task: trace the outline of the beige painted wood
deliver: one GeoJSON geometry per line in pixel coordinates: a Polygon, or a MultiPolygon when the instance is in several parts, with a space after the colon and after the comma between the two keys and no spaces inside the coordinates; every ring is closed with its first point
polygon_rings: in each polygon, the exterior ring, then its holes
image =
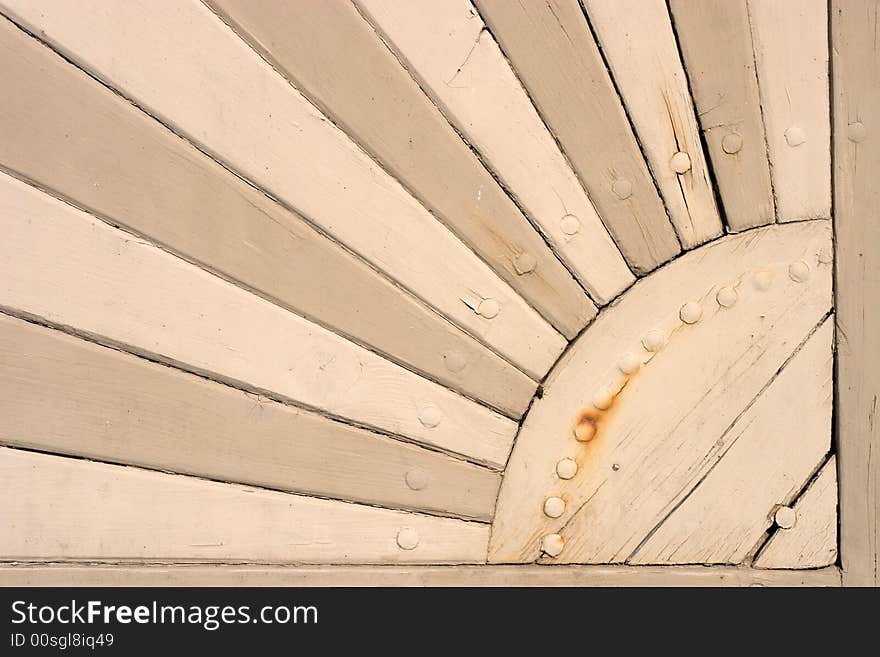
{"type": "Polygon", "coordinates": [[[0,69],[8,99],[0,105],[0,164],[98,214],[158,242],[178,254],[233,279],[292,310],[376,350],[448,386],[518,417],[523,413],[537,385],[518,370],[291,213],[261,194],[131,105],[4,20],[0,25],[0,69]]]}
{"type": "Polygon", "coordinates": [[[11,317],[0,315],[0,429],[0,443],[246,484],[383,506],[491,520],[501,475],[475,465],[244,392],[11,317]]]}
{"type": "Polygon", "coordinates": [[[797,520],[793,527],[786,529],[780,528],[776,531],[756,558],[754,565],[759,568],[817,568],[833,564],[837,560],[838,530],[838,495],[836,458],[832,456],[794,506],[797,520]]]}
{"type": "Polygon", "coordinates": [[[744,0],[669,0],[669,6],[702,132],[705,139],[727,227],[734,232],[775,222],[775,210],[747,5],[744,0]]]}
{"type": "Polygon", "coordinates": [[[875,215],[880,204],[880,63],[876,30],[880,13],[878,0],[834,0],[831,4],[834,106],[834,197],[837,261],[838,408],[836,413],[840,472],[841,554],[845,585],[876,586],[880,583],[880,461],[872,452],[880,453],[880,424],[876,417],[880,387],[880,371],[876,365],[880,359],[880,223],[875,215]]]}
{"type": "Polygon", "coordinates": [[[597,312],[585,293],[525,217],[384,44],[351,2],[290,2],[286,0],[211,0],[207,2],[244,38],[386,168],[567,338],[573,338],[597,312]],[[535,261],[533,271],[523,272],[522,257],[535,261]]]}
{"type": "Polygon", "coordinates": [[[5,448],[0,448],[0,486],[6,501],[0,514],[6,531],[0,533],[0,559],[93,560],[257,561],[267,563],[476,563],[484,561],[489,527],[483,524],[301,496],[150,471],[5,448]],[[413,539],[418,543],[411,549],[400,548],[398,541],[411,546],[413,539]]]}
{"type": "Polygon", "coordinates": [[[599,52],[577,0],[538,0],[531,2],[511,2],[507,0],[476,0],[476,6],[524,84],[540,113],[558,139],[599,213],[631,267],[638,273],[645,273],[679,253],[680,246],[599,52]]]}
{"type": "MultiPolygon", "coordinates": [[[[723,445],[714,458],[707,475],[635,553],[628,561],[633,564],[690,563],[742,563],[750,557],[774,523],[774,513],[779,506],[789,506],[808,483],[828,453],[831,439],[833,318],[828,318],[769,385],[720,438],[723,445]]],[[[836,502],[832,513],[836,528],[836,502]]],[[[798,567],[795,562],[781,567],[798,567]]]]}
{"type": "Polygon", "coordinates": [[[778,221],[788,221],[809,218],[831,218],[830,132],[828,70],[828,25],[827,2],[823,0],[748,0],[763,114],[766,130],[778,221]]]}
{"type": "Polygon", "coordinates": [[[665,0],[582,0],[590,21],[624,102],[681,243],[686,248],[692,248],[720,235],[722,227],[685,73],[682,67],[665,0]]]}
{"type": "Polygon", "coordinates": [[[541,566],[286,566],[208,565],[82,565],[9,564],[0,566],[0,586],[307,586],[311,587],[340,586],[588,586],[603,587],[634,586],[811,586],[840,587],[840,571],[835,567],[813,570],[760,570],[738,567],[639,567],[617,566],[560,566],[549,568],[541,566]]]}
{"type": "Polygon", "coordinates": [[[535,402],[525,419],[505,473],[494,522],[490,562],[535,561],[544,535],[560,532],[566,544],[555,562],[621,562],[628,558],[646,536],[699,481],[722,448],[717,441],[773,376],[810,331],[828,314],[831,306],[831,227],[825,220],[762,228],[727,237],[693,251],[636,284],[571,346],[545,382],[543,397],[535,402]],[[559,496],[567,503],[559,518],[547,518],[542,511],[545,498],[559,496]],[[580,467],[570,480],[557,477],[557,461],[571,457],[580,467]],[[793,281],[789,269],[794,264],[808,266],[806,281],[793,281]],[[597,428],[591,442],[576,441],[574,430],[579,424],[583,430],[597,428]],[[699,322],[686,324],[682,315],[692,321],[700,308],[699,322]],[[650,352],[643,345],[656,343],[658,351],[650,352]],[[599,412],[594,403],[609,409],[599,412]]]}
{"type": "Polygon", "coordinates": [[[517,427],[513,421],[394,364],[310,322],[94,218],[5,174],[0,179],[0,221],[5,237],[0,246],[0,305],[93,335],[141,353],[256,390],[264,390],[326,412],[498,466],[503,466],[517,427]]]}
{"type": "Polygon", "coordinates": [[[565,340],[461,242],[235,34],[198,0],[112,3],[93,0],[75,3],[1,1],[0,8],[99,78],[133,98],[137,103],[314,223],[537,379],[543,375],[564,348],[565,340]],[[494,318],[475,312],[484,298],[497,301],[501,311],[494,318]]]}
{"type": "Polygon", "coordinates": [[[356,4],[448,118],[481,155],[596,301],[604,305],[632,283],[633,277],[586,194],[473,5],[467,0],[433,0],[415,3],[404,0],[357,0],[356,4]]]}

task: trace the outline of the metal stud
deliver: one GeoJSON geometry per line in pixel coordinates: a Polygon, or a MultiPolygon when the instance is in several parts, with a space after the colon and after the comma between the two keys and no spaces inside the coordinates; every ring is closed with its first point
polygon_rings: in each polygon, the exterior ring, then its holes
{"type": "Polygon", "coordinates": [[[437,426],[441,423],[443,416],[441,410],[433,405],[427,405],[420,410],[418,418],[422,425],[428,428],[433,428],[437,426]]]}
{"type": "Polygon", "coordinates": [[[561,516],[565,509],[565,502],[562,498],[553,496],[546,499],[543,506],[543,510],[545,515],[551,518],[557,518],[561,516]]]}
{"type": "Polygon", "coordinates": [[[774,515],[774,520],[777,525],[778,526],[783,529],[789,529],[795,526],[797,519],[796,512],[792,508],[784,506],[780,506],[776,511],[774,515]]]}
{"type": "Polygon", "coordinates": [[[612,192],[621,200],[626,200],[631,196],[633,191],[631,182],[625,179],[617,179],[612,184],[612,192]]]}
{"type": "Polygon", "coordinates": [[[627,352],[619,359],[617,366],[620,372],[626,375],[631,375],[638,371],[642,364],[642,360],[638,355],[633,352],[627,352]]]}
{"type": "Polygon", "coordinates": [[[562,553],[564,546],[564,540],[562,536],[554,533],[555,534],[549,534],[544,537],[541,544],[541,551],[551,557],[555,557],[562,553]]]}
{"type": "Polygon", "coordinates": [[[487,319],[491,319],[497,316],[501,309],[500,303],[496,300],[491,298],[486,298],[480,302],[476,309],[477,314],[487,319]]]}
{"type": "Polygon", "coordinates": [[[563,233],[570,236],[577,234],[580,229],[580,222],[576,216],[567,213],[561,220],[560,226],[563,233]]]}
{"type": "Polygon", "coordinates": [[[652,329],[643,337],[642,342],[643,347],[648,351],[653,352],[659,351],[665,343],[665,337],[662,331],[658,329],[652,329]]]}
{"type": "Polygon", "coordinates": [[[790,147],[798,147],[806,141],[806,136],[804,130],[798,126],[790,126],[785,132],[785,137],[786,141],[790,147]]]}
{"type": "Polygon", "coordinates": [[[594,438],[596,433],[596,425],[589,421],[583,421],[576,424],[573,431],[575,438],[580,442],[588,442],[594,438]]]}
{"type": "Polygon", "coordinates": [[[534,271],[537,265],[537,260],[531,253],[522,253],[514,260],[514,267],[519,275],[523,275],[534,271]]]}
{"type": "Polygon", "coordinates": [[[419,540],[419,533],[414,529],[408,527],[400,529],[397,535],[396,540],[399,547],[404,550],[413,550],[418,546],[419,540]]]}
{"type": "Polygon", "coordinates": [[[743,138],[738,133],[731,133],[724,136],[721,143],[723,151],[728,154],[736,154],[742,149],[743,143],[743,138]]]}
{"type": "Polygon", "coordinates": [[[683,151],[679,151],[673,155],[670,161],[670,165],[674,172],[678,174],[683,174],[691,169],[691,160],[688,153],[683,151]]]}
{"type": "Polygon", "coordinates": [[[569,480],[573,478],[577,474],[578,466],[575,460],[570,458],[563,458],[558,461],[556,465],[556,471],[557,475],[560,479],[569,480]]]}
{"type": "Polygon", "coordinates": [[[613,392],[608,387],[603,387],[595,392],[591,400],[594,407],[600,410],[607,410],[613,404],[614,396],[613,392]]]}
{"type": "Polygon", "coordinates": [[[753,280],[754,285],[758,290],[765,291],[771,287],[774,276],[772,272],[765,270],[762,270],[755,272],[753,280]]]}
{"type": "Polygon", "coordinates": [[[702,309],[701,305],[695,302],[688,302],[681,307],[679,314],[681,320],[685,323],[691,325],[699,322],[702,316],[702,309]]]}
{"type": "Polygon", "coordinates": [[[730,308],[737,302],[738,296],[737,291],[732,287],[727,286],[720,288],[716,295],[716,300],[719,305],[724,308],[730,308]]]}
{"type": "Polygon", "coordinates": [[[429,480],[429,476],[427,472],[420,468],[414,468],[406,473],[405,480],[408,487],[413,490],[421,490],[427,487],[429,480]]]}
{"type": "Polygon", "coordinates": [[[789,277],[794,281],[800,283],[807,281],[810,277],[810,269],[808,264],[802,259],[791,264],[789,268],[789,277]]]}
{"type": "Polygon", "coordinates": [[[867,135],[866,126],[860,122],[849,123],[847,132],[849,140],[855,143],[863,142],[867,135]]]}
{"type": "Polygon", "coordinates": [[[462,354],[453,351],[443,352],[444,364],[447,370],[454,373],[457,373],[463,370],[466,366],[466,359],[462,354]]]}

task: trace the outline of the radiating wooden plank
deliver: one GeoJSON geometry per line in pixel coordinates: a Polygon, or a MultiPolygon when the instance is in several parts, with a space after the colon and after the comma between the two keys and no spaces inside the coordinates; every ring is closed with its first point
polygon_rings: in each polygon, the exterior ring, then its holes
{"type": "Polygon", "coordinates": [[[389,507],[434,512],[484,520],[492,518],[501,475],[475,465],[244,392],[14,318],[0,315],[0,381],[5,392],[0,397],[0,441],[6,444],[229,481],[389,507]]]}
{"type": "Polygon", "coordinates": [[[701,127],[707,146],[727,226],[733,232],[771,223],[776,219],[768,156],[757,81],[747,3],[742,0],[669,0],[669,6],[701,127]]]}
{"type": "Polygon", "coordinates": [[[291,309],[387,355],[432,378],[516,416],[522,415],[537,385],[513,367],[336,244],[226,170],[131,105],[4,20],[0,26],[0,68],[9,100],[0,106],[0,164],[96,213],[157,241],[176,252],[243,283],[291,309]]]}
{"type": "Polygon", "coordinates": [[[754,565],[759,568],[817,568],[833,564],[837,558],[838,528],[838,495],[836,458],[832,456],[794,506],[796,524],[790,528],[778,528],[756,559],[754,565]]]}
{"type": "Polygon", "coordinates": [[[484,561],[489,528],[485,524],[429,516],[208,481],[181,476],[0,447],[0,484],[6,501],[0,514],[6,531],[0,533],[0,555],[3,559],[98,560],[256,561],[268,563],[478,563],[484,561]]]}
{"type": "Polygon", "coordinates": [[[511,2],[507,0],[476,0],[477,7],[550,128],[555,134],[587,190],[589,196],[631,267],[638,273],[645,273],[680,252],[680,245],[640,152],[624,111],[577,0],[538,0],[527,2],[511,2]]]}
{"type": "Polygon", "coordinates": [[[834,105],[834,208],[835,214],[838,359],[838,407],[836,415],[840,465],[841,517],[841,553],[845,584],[878,586],[880,578],[880,459],[871,457],[873,451],[880,453],[880,422],[876,421],[880,382],[880,301],[880,225],[875,216],[880,203],[880,87],[880,62],[876,27],[880,22],[880,3],[876,0],[835,0],[831,1],[834,105]]]}
{"type": "Polygon", "coordinates": [[[686,248],[692,248],[720,235],[722,226],[693,108],[693,103],[680,59],[665,0],[584,0],[584,5],[645,154],[681,243],[686,248]]]}
{"type": "Polygon", "coordinates": [[[763,115],[766,129],[778,221],[788,221],[809,218],[831,218],[829,85],[828,80],[828,17],[826,0],[748,0],[763,115]]]}
{"type": "Polygon", "coordinates": [[[721,437],[722,450],[714,456],[712,467],[708,474],[635,553],[629,562],[635,564],[696,563],[740,563],[749,558],[774,520],[774,512],[781,506],[789,506],[810,479],[830,448],[831,436],[833,319],[828,318],[808,340],[781,372],[721,437]]]}
{"type": "Polygon", "coordinates": [[[580,184],[470,0],[437,0],[415,3],[402,0],[357,0],[356,4],[454,125],[481,154],[485,161],[519,202],[596,301],[605,304],[632,282],[633,277],[580,184]]]}
{"type": "Polygon", "coordinates": [[[831,226],[825,220],[756,229],[723,238],[687,254],[632,287],[575,342],[545,381],[543,397],[531,406],[506,469],[493,526],[490,562],[535,561],[544,535],[560,533],[566,544],[554,562],[601,563],[625,561],[647,535],[699,481],[723,446],[715,443],[831,308],[831,226]],[[566,504],[557,518],[546,517],[542,508],[548,497],[560,497],[566,504]],[[572,458],[579,467],[570,480],[557,476],[559,460],[572,458]],[[583,439],[593,429],[591,441],[576,440],[575,427],[583,439]]]}
{"type": "Polygon", "coordinates": [[[260,390],[266,390],[308,406],[496,465],[504,465],[517,426],[514,422],[382,358],[314,324],[94,218],[6,175],[0,177],[0,224],[6,236],[0,245],[0,305],[98,336],[193,370],[260,390]]]}
{"type": "Polygon", "coordinates": [[[3,11],[31,29],[99,78],[120,89],[147,110],[262,187],[478,337],[533,377],[540,379],[564,347],[564,339],[461,242],[310,103],[295,90],[205,6],[196,0],[109,4],[96,0],[78,3],[0,1],[3,11]],[[482,300],[493,299],[479,311],[482,300]]]}

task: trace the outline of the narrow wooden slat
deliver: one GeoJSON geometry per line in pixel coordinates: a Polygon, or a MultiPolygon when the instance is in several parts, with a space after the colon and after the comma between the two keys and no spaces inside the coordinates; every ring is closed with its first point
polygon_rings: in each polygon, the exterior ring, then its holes
{"type": "Polygon", "coordinates": [[[766,142],[754,58],[747,4],[745,0],[669,0],[669,6],[701,127],[707,146],[727,226],[733,232],[774,222],[775,212],[766,142]]]}
{"type": "Polygon", "coordinates": [[[0,314],[0,381],[5,392],[0,397],[0,441],[6,444],[217,479],[389,507],[434,512],[484,520],[491,519],[501,475],[481,467],[265,399],[55,331],[0,314]]]}
{"type": "Polygon", "coordinates": [[[828,318],[760,396],[721,437],[724,452],[716,455],[711,471],[628,561],[635,564],[698,563],[741,563],[748,558],[772,523],[778,506],[788,506],[810,479],[829,450],[831,437],[833,319],[828,318]]]}
{"type": "Polygon", "coordinates": [[[418,376],[314,324],[98,220],[6,175],[0,177],[0,221],[5,237],[0,246],[0,305],[80,330],[193,370],[260,390],[265,390],[327,412],[499,466],[503,465],[518,425],[498,414],[418,376]]]}
{"type": "Polygon", "coordinates": [[[475,0],[478,9],[516,71],[586,187],[589,196],[631,267],[638,273],[645,273],[678,254],[680,247],[596,44],[577,0],[536,0],[517,2],[506,0],[475,0]]]}
{"type": "Polygon", "coordinates": [[[834,107],[834,217],[837,254],[836,271],[838,358],[838,407],[836,412],[840,466],[841,522],[841,555],[846,585],[880,586],[880,460],[872,455],[875,450],[880,455],[880,423],[876,416],[880,391],[880,281],[880,225],[876,215],[880,202],[880,66],[876,27],[880,22],[880,3],[876,0],[831,0],[834,107]]]}
{"type": "Polygon", "coordinates": [[[546,379],[543,394],[526,417],[505,472],[494,521],[490,562],[535,561],[545,534],[560,533],[565,547],[553,563],[603,563],[624,561],[699,481],[724,446],[716,443],[816,325],[826,316],[831,308],[831,227],[826,220],[760,228],[719,240],[688,253],[632,287],[577,340],[546,379]],[[547,497],[561,497],[566,503],[557,519],[546,516],[542,508],[547,497]],[[574,459],[579,468],[570,480],[557,477],[557,462],[566,458],[574,459]],[[582,433],[594,428],[591,441],[576,440],[575,427],[582,433]]]}
{"type": "Polygon", "coordinates": [[[826,0],[748,0],[760,92],[768,144],[778,221],[788,221],[809,218],[831,218],[830,132],[828,70],[828,17],[826,0]]]}
{"type": "Polygon", "coordinates": [[[519,417],[534,394],[535,382],[330,240],[226,170],[131,105],[4,20],[0,24],[0,68],[9,100],[0,106],[0,164],[96,213],[157,241],[180,254],[239,281],[297,312],[375,349],[440,382],[519,417]]]}
{"type": "Polygon", "coordinates": [[[148,3],[107,3],[95,0],[75,4],[0,0],[4,12],[50,43],[99,78],[122,91],[150,112],[314,223],[537,379],[544,375],[564,347],[566,341],[483,262],[261,58],[201,2],[164,0],[148,3]],[[484,298],[494,300],[477,313],[484,298]]]}
{"type": "Polygon", "coordinates": [[[204,561],[255,561],[269,563],[478,563],[484,561],[489,528],[483,524],[422,515],[244,487],[143,470],[10,449],[0,447],[0,484],[6,501],[0,514],[6,531],[0,533],[0,555],[3,559],[88,560],[98,559],[204,561]],[[414,549],[402,549],[397,543],[400,531],[406,539],[418,537],[414,549]]]}
{"type": "Polygon", "coordinates": [[[722,226],[693,108],[693,103],[679,56],[665,0],[583,0],[584,5],[631,119],[682,245],[686,248],[692,248],[720,235],[722,226]]]}
{"type": "Polygon", "coordinates": [[[357,0],[357,5],[455,126],[480,153],[487,163],[535,222],[575,275],[599,303],[607,303],[632,282],[633,277],[573,172],[537,113],[495,41],[469,0],[437,0],[415,3],[402,0],[357,0]]]}

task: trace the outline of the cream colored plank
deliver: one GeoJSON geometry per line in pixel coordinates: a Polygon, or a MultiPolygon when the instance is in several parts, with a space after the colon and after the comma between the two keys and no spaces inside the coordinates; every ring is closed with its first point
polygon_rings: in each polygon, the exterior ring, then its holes
{"type": "Polygon", "coordinates": [[[880,22],[880,3],[876,0],[833,0],[831,5],[832,21],[834,112],[834,205],[835,209],[838,377],[837,433],[840,464],[841,552],[845,584],[856,586],[880,586],[880,459],[871,457],[874,450],[880,455],[880,423],[875,418],[880,394],[880,312],[880,223],[876,220],[880,199],[880,68],[876,27],[880,22]]]}
{"type": "Polygon", "coordinates": [[[586,194],[473,5],[467,0],[434,0],[416,3],[399,0],[357,0],[357,5],[455,126],[480,153],[488,165],[511,192],[595,300],[604,305],[632,283],[633,277],[586,194]]]}
{"type": "Polygon", "coordinates": [[[833,319],[828,318],[767,388],[721,437],[722,450],[714,456],[711,471],[628,561],[634,564],[699,563],[740,563],[747,560],[772,524],[776,508],[789,505],[810,479],[830,448],[831,432],[833,319]]]}
{"type": "Polygon", "coordinates": [[[530,407],[504,475],[494,522],[490,555],[491,562],[535,561],[544,535],[560,533],[566,544],[554,563],[600,563],[625,561],[649,533],[699,481],[722,448],[717,441],[831,308],[831,227],[826,220],[762,228],[723,238],[690,252],[633,286],[571,346],[544,383],[544,395],[530,407]],[[543,514],[547,497],[559,497],[566,503],[556,519],[543,514]],[[568,457],[579,466],[570,480],[558,477],[557,463],[568,457]],[[592,440],[580,443],[573,432],[577,426],[582,437],[594,428],[592,440]]]}
{"type": "Polygon", "coordinates": [[[733,232],[774,222],[775,211],[768,156],[757,81],[747,3],[743,0],[669,0],[669,6],[701,127],[706,143],[727,226],[733,232]]]}
{"type": "Polygon", "coordinates": [[[828,25],[827,2],[823,0],[748,0],[760,92],[768,144],[778,221],[789,221],[810,218],[831,218],[829,85],[828,80],[828,25]]]}
{"type": "Polygon", "coordinates": [[[478,466],[262,398],[43,327],[0,315],[0,381],[5,392],[0,397],[0,440],[6,444],[229,481],[389,507],[427,511],[485,520],[492,518],[501,475],[478,466]]]}
{"type": "Polygon", "coordinates": [[[596,44],[577,0],[539,0],[512,3],[508,0],[477,0],[476,5],[549,127],[553,131],[584,185],[599,214],[630,265],[638,273],[645,273],[678,254],[680,247],[596,44]]]}
{"type": "Polygon", "coordinates": [[[0,0],[0,7],[102,80],[120,89],[152,113],[313,222],[534,377],[539,379],[556,359],[566,343],[531,307],[360,149],[207,8],[197,0],[111,3],[93,0],[73,4],[39,1],[0,0]],[[494,299],[479,312],[475,312],[483,299],[494,299]]]}
{"type": "Polygon", "coordinates": [[[243,283],[278,303],[356,340],[448,386],[519,417],[534,394],[536,384],[519,371],[330,240],[207,157],[8,22],[0,20],[0,71],[9,98],[0,107],[0,164],[96,213],[165,245],[169,249],[243,283]]]}
{"type": "Polygon", "coordinates": [[[686,248],[692,248],[720,235],[722,227],[685,73],[682,67],[665,0],[582,0],[631,119],[682,245],[686,248]]]}
{"type": "Polygon", "coordinates": [[[268,391],[330,413],[496,465],[503,465],[518,425],[492,411],[412,373],[308,321],[235,286],[5,175],[0,178],[0,223],[6,236],[0,247],[0,305],[80,330],[213,376],[268,391]]]}
{"type": "Polygon", "coordinates": [[[286,0],[208,0],[213,8],[320,108],[390,171],[445,224],[477,252],[492,268],[564,335],[572,339],[596,314],[595,306],[525,217],[384,44],[351,2],[290,2],[286,0]],[[524,271],[523,258],[536,264],[530,271],[524,271]]]}
{"type": "Polygon", "coordinates": [[[10,449],[0,447],[0,486],[6,501],[0,514],[6,531],[0,533],[0,555],[3,559],[88,560],[98,559],[204,561],[254,561],[268,563],[478,563],[484,561],[489,528],[481,524],[301,496],[124,467],[10,449]],[[401,548],[398,541],[412,547],[401,548]]]}
{"type": "Polygon", "coordinates": [[[824,466],[816,479],[798,500],[794,507],[797,523],[792,527],[778,529],[757,557],[754,566],[760,568],[816,568],[833,564],[837,558],[838,530],[838,496],[836,459],[832,456],[824,466]]]}

